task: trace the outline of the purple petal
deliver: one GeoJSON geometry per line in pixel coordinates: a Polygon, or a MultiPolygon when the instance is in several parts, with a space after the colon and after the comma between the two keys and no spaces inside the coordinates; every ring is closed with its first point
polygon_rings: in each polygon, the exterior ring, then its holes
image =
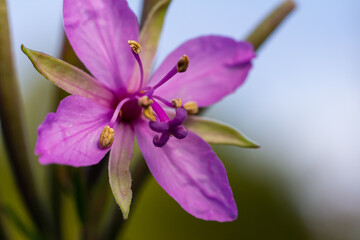
{"type": "Polygon", "coordinates": [[[135,59],[128,44],[128,40],[133,40],[138,41],[138,25],[136,17],[129,7],[125,0],[64,0],[63,10],[64,24],[66,34],[76,54],[97,80],[101,82],[119,94],[125,92],[134,67],[135,59]]]}
{"type": "Polygon", "coordinates": [[[121,123],[116,126],[115,132],[115,136],[110,155],[109,163],[108,167],[109,175],[109,180],[112,191],[116,201],[121,209],[122,210],[124,219],[127,219],[129,213],[132,196],[131,185],[131,176],[129,168],[130,160],[132,159],[134,138],[134,132],[131,126],[125,123],[121,123]]]}
{"type": "Polygon", "coordinates": [[[56,113],[49,113],[44,121],[38,128],[38,137],[35,152],[39,157],[40,164],[47,164],[54,163],[75,166],[86,166],[96,164],[105,156],[109,149],[101,149],[99,146],[99,137],[103,129],[109,122],[112,115],[112,110],[101,106],[91,101],[84,97],[73,95],[65,98],[60,104],[56,113]]]}
{"type": "Polygon", "coordinates": [[[135,131],[138,143],[150,170],[157,181],[169,195],[173,197],[185,210],[194,216],[206,220],[213,220],[222,222],[235,220],[237,216],[237,209],[227,177],[225,169],[222,163],[207,143],[195,134],[189,131],[188,136],[182,140],[172,138],[161,148],[157,148],[151,145],[153,133],[148,127],[147,123],[140,119],[135,125],[135,131]]]}
{"type": "Polygon", "coordinates": [[[166,99],[182,98],[183,102],[192,101],[196,101],[200,107],[204,107],[213,104],[232,92],[244,82],[251,67],[251,60],[255,55],[251,44],[244,42],[237,42],[231,38],[216,36],[206,36],[193,39],[186,42],[180,46],[167,57],[152,77],[149,84],[151,86],[157,83],[176,63],[182,55],[186,54],[189,58],[189,66],[186,72],[178,74],[158,89],[156,90],[156,94],[166,99]]]}

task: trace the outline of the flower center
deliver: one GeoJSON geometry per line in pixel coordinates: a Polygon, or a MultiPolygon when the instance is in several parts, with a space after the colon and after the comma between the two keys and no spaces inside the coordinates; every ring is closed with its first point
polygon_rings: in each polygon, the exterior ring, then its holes
{"type": "Polygon", "coordinates": [[[138,101],[138,100],[134,98],[125,102],[121,109],[120,114],[121,121],[127,122],[131,122],[139,118],[141,114],[142,110],[143,109],[139,106],[138,101]]]}
{"type": "Polygon", "coordinates": [[[144,73],[142,63],[139,54],[141,52],[141,48],[140,44],[133,40],[129,40],[128,43],[132,49],[133,54],[138,64],[140,72],[140,84],[137,91],[129,97],[124,99],[119,102],[115,110],[108,126],[105,127],[100,137],[99,144],[101,148],[106,148],[111,146],[112,142],[108,140],[108,135],[103,135],[109,133],[114,134],[113,127],[117,121],[131,122],[139,118],[142,111],[146,118],[150,120],[149,125],[150,129],[159,134],[154,136],[153,143],[156,147],[163,147],[172,136],[178,139],[183,139],[188,135],[188,130],[182,125],[188,114],[195,114],[199,111],[196,102],[192,101],[182,104],[182,100],[180,98],[172,99],[171,102],[155,94],[156,90],[178,73],[182,73],[186,71],[189,64],[189,58],[184,54],[175,65],[170,70],[158,83],[151,87],[143,87],[144,79],[144,73]],[[175,117],[170,119],[163,107],[165,107],[169,113],[170,110],[175,111],[175,117]]]}

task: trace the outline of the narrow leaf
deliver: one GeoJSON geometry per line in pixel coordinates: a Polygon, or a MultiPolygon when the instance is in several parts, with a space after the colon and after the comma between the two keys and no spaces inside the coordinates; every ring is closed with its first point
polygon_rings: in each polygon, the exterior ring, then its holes
{"type": "Polygon", "coordinates": [[[160,37],[166,13],[171,0],[162,0],[157,3],[151,10],[148,15],[145,22],[140,34],[140,44],[143,48],[141,55],[144,66],[144,79],[147,79],[150,73],[153,61],[157,50],[158,42],[160,37]]]}
{"type": "Polygon", "coordinates": [[[196,133],[208,143],[216,144],[233,145],[246,148],[259,148],[259,146],[255,143],[250,140],[245,136],[233,128],[227,125],[215,121],[200,117],[192,116],[188,116],[184,124],[188,129],[196,133]]]}
{"type": "Polygon", "coordinates": [[[27,48],[22,45],[22,50],[29,58],[38,72],[44,76],[47,79],[59,87],[71,94],[83,96],[88,98],[106,107],[111,107],[113,103],[115,98],[112,92],[98,82],[91,76],[83,71],[59,59],[50,56],[43,53],[31,50],[27,48]]]}
{"type": "Polygon", "coordinates": [[[108,168],[109,172],[109,180],[112,191],[114,196],[117,203],[120,207],[123,214],[124,219],[128,218],[132,196],[131,183],[131,177],[129,167],[132,157],[134,138],[134,132],[129,124],[120,123],[115,131],[115,137],[110,154],[109,164],[108,168]]]}

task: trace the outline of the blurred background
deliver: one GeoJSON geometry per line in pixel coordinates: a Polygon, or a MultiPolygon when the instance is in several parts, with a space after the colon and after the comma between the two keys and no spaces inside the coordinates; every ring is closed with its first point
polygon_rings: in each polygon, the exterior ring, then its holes
{"type": "MultiPolygon", "coordinates": [[[[224,162],[239,210],[239,218],[233,223],[217,223],[198,220],[183,211],[158,185],[152,177],[138,195],[134,196],[138,201],[131,211],[129,221],[119,239],[333,239],[360,240],[360,67],[360,27],[360,2],[356,0],[340,1],[315,1],[297,0],[297,8],[260,48],[246,83],[232,95],[224,99],[206,112],[206,116],[226,122],[237,128],[260,145],[261,149],[242,149],[230,146],[213,146],[217,153],[224,162]]],[[[26,111],[27,126],[32,150],[36,139],[36,129],[52,106],[51,98],[55,88],[34,70],[30,62],[20,50],[21,45],[59,57],[63,41],[62,0],[7,0],[16,66],[26,111]]],[[[243,40],[259,22],[282,1],[276,0],[241,1],[233,0],[173,0],[168,11],[156,61],[158,66],[169,52],[187,39],[208,34],[219,34],[243,40]]],[[[15,204],[18,197],[8,171],[7,161],[0,161],[0,192],[4,203],[15,204]]],[[[141,12],[141,0],[127,0],[138,17],[141,12]]],[[[34,156],[34,167],[39,172],[37,181],[42,184],[41,167],[34,156]]],[[[0,144],[0,158],[5,158],[4,147],[0,144]]],[[[70,233],[66,239],[76,239],[76,233],[70,233]]],[[[72,219],[77,217],[70,214],[64,217],[72,219]]],[[[15,239],[22,239],[23,235],[17,234],[15,239]]],[[[5,223],[7,227],[14,228],[10,223],[5,223]]]]}

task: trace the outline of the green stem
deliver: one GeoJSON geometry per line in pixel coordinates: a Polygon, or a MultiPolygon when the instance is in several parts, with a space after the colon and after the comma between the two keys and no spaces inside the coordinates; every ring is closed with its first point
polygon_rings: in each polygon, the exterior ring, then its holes
{"type": "Polygon", "coordinates": [[[263,43],[274,31],[292,11],[296,6],[296,4],[291,0],[286,0],[281,4],[268,15],[252,32],[246,39],[246,41],[250,42],[254,46],[254,50],[258,50],[259,48],[263,43]]]}
{"type": "Polygon", "coordinates": [[[145,22],[150,12],[157,3],[161,1],[162,0],[143,0],[143,5],[141,18],[140,23],[140,31],[144,25],[145,22]]]}
{"type": "Polygon", "coordinates": [[[30,164],[26,133],[24,123],[23,108],[17,80],[14,68],[12,55],[6,3],[6,0],[0,0],[0,111],[1,121],[5,143],[15,181],[19,189],[22,198],[29,213],[41,233],[49,232],[49,222],[44,210],[44,205],[40,203],[39,195],[36,189],[30,164]]]}

